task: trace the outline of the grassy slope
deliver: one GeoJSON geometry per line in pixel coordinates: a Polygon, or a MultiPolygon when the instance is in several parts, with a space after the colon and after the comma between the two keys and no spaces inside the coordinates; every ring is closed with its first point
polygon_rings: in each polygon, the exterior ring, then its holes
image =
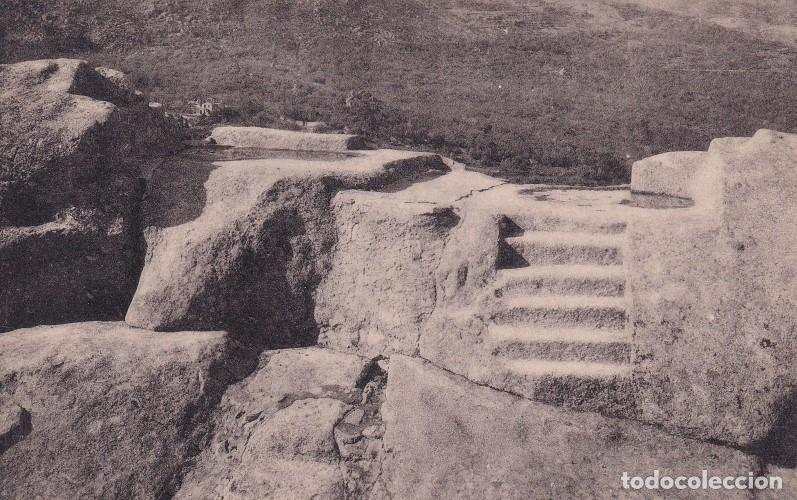
{"type": "Polygon", "coordinates": [[[797,132],[796,49],[719,27],[714,23],[635,6],[572,0],[544,1],[402,0],[296,1],[278,0],[151,0],[143,2],[58,0],[57,8],[28,0],[2,0],[16,18],[6,25],[0,56],[9,61],[71,53],[128,71],[158,99],[177,109],[191,97],[216,97],[241,110],[240,120],[268,125],[280,114],[317,117],[369,133],[376,140],[445,151],[517,179],[600,183],[624,181],[630,161],[662,151],[705,148],[713,136],[748,135],[762,126],[797,132]],[[347,92],[365,89],[379,100],[352,110],[341,105],[347,92]]]}
{"type": "Polygon", "coordinates": [[[758,38],[797,47],[797,3],[793,0],[629,0],[621,0],[640,6],[698,18],[702,20],[742,32],[758,38]]]}

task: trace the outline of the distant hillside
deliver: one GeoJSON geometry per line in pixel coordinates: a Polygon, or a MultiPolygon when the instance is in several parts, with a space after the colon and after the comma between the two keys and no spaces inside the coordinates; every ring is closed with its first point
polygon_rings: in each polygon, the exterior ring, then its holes
{"type": "Polygon", "coordinates": [[[708,22],[745,33],[756,38],[797,46],[797,3],[793,0],[623,0],[621,1],[653,9],[658,9],[685,16],[695,17],[704,22],[708,22]]]}
{"type": "MultiPolygon", "coordinates": [[[[182,109],[191,98],[220,99],[228,108],[216,119],[266,125],[279,124],[279,117],[324,121],[369,135],[376,142],[442,151],[519,180],[600,183],[623,181],[630,161],[665,150],[704,149],[712,136],[749,135],[762,126],[797,132],[797,48],[740,30],[727,29],[698,17],[676,15],[680,2],[635,1],[669,7],[670,12],[621,2],[515,0],[499,1],[451,0],[144,0],[0,0],[0,10],[6,12],[0,31],[0,59],[5,62],[55,56],[82,57],[132,73],[137,84],[172,109],[182,109]]],[[[783,5],[772,4],[775,15],[783,5]]]]}

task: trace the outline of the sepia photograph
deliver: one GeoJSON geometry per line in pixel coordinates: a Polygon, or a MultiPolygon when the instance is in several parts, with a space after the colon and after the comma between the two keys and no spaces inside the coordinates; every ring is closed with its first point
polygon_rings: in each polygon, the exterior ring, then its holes
{"type": "Polygon", "coordinates": [[[692,499],[797,500],[797,0],[0,0],[0,500],[537,500],[692,499]]]}

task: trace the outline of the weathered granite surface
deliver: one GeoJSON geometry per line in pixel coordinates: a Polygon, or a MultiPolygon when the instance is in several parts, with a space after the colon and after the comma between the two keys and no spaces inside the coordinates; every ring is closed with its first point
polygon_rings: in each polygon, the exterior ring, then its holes
{"type": "Polygon", "coordinates": [[[256,127],[221,126],[214,129],[210,138],[218,144],[239,147],[253,147],[283,150],[306,151],[340,151],[364,149],[365,141],[357,135],[343,134],[322,134],[256,127]]]}
{"type": "Polygon", "coordinates": [[[186,332],[163,334],[130,328],[123,323],[91,322],[17,330],[0,335],[0,413],[12,412],[9,428],[3,423],[0,429],[0,489],[2,498],[105,498],[109,499],[160,498],[173,493],[180,481],[184,463],[201,450],[210,431],[210,415],[243,359],[227,364],[225,332],[186,332]]]}
{"type": "MultiPolygon", "coordinates": [[[[150,158],[173,152],[178,133],[134,91],[124,74],[78,61],[56,60],[0,66],[0,126],[10,131],[0,140],[0,328],[126,316],[127,323],[91,322],[17,330],[0,334],[0,497],[33,498],[631,498],[640,494],[620,489],[620,475],[677,474],[778,474],[794,489],[797,435],[795,308],[797,297],[797,136],[770,131],[714,141],[708,152],[669,153],[638,162],[630,190],[605,191],[507,185],[432,154],[401,151],[353,151],[357,137],[229,127],[215,130],[215,141],[236,146],[199,148],[154,163],[150,158]],[[683,204],[635,203],[632,191],[691,201],[683,204]],[[596,367],[621,374],[596,378],[595,359],[613,360],[596,367]],[[560,321],[568,325],[579,340],[561,338],[560,321]],[[611,341],[583,337],[607,332],[611,341]]],[[[708,492],[699,498],[752,498],[750,491],[708,492]]],[[[670,491],[670,497],[695,498],[695,492],[670,491]]]]}
{"type": "Polygon", "coordinates": [[[367,358],[313,347],[265,352],[254,373],[227,391],[216,413],[216,431],[211,445],[205,448],[175,498],[366,498],[380,472],[382,424],[381,411],[385,374],[367,358]]]}
{"type": "Polygon", "coordinates": [[[684,198],[692,198],[696,195],[692,191],[695,186],[694,177],[702,167],[707,155],[707,152],[672,152],[664,153],[635,162],[632,169],[632,188],[635,192],[654,194],[664,194],[684,198]]]}
{"type": "Polygon", "coordinates": [[[703,158],[702,174],[693,180],[696,206],[691,209],[651,211],[648,217],[635,219],[629,228],[631,251],[628,265],[633,327],[638,350],[639,393],[644,419],[704,438],[711,438],[747,447],[770,446],[782,439],[777,420],[794,406],[797,375],[790,364],[797,352],[797,317],[794,313],[797,302],[797,176],[797,136],[764,130],[749,138],[717,139],[703,158]]]}
{"type": "Polygon", "coordinates": [[[432,172],[442,173],[447,170],[437,155],[397,151],[366,151],[350,155],[278,155],[274,158],[215,161],[181,157],[168,160],[154,173],[144,206],[143,229],[147,247],[145,261],[138,287],[128,310],[126,320],[130,325],[158,330],[202,329],[224,328],[243,333],[271,345],[310,345],[319,335],[313,319],[314,290],[328,270],[337,236],[330,204],[335,193],[343,189],[381,190],[432,172]]]}
{"type": "MultiPolygon", "coordinates": [[[[343,191],[334,198],[333,207],[337,236],[329,273],[322,278],[316,298],[315,317],[320,329],[319,343],[330,347],[371,356],[392,353],[417,354],[420,342],[436,308],[443,303],[443,281],[457,280],[448,274],[452,256],[460,253],[479,254],[480,246],[471,249],[465,246],[475,241],[490,240],[489,229],[466,224],[465,200],[475,191],[486,190],[501,184],[499,180],[475,173],[456,170],[449,174],[390,193],[343,191]],[[446,276],[438,276],[440,266],[446,268],[446,276]]],[[[469,279],[476,280],[479,273],[474,271],[469,279]]]]}
{"type": "Polygon", "coordinates": [[[178,149],[180,132],[159,112],[152,111],[137,95],[78,60],[53,59],[0,66],[0,244],[0,331],[39,324],[122,318],[136,284],[140,262],[138,216],[142,187],[142,164],[152,157],[178,149]]]}
{"type": "MultiPolygon", "coordinates": [[[[418,359],[395,355],[391,360],[387,391],[387,407],[383,412],[386,423],[385,447],[386,455],[382,478],[390,498],[524,499],[531,498],[639,498],[640,492],[622,489],[620,479],[623,472],[644,477],[656,470],[669,475],[694,475],[707,468],[718,475],[735,475],[757,470],[756,459],[733,449],[670,435],[655,427],[627,420],[613,419],[590,413],[573,412],[530,401],[472,383],[418,359]]],[[[689,491],[669,490],[667,498],[752,498],[750,491],[689,491]]]]}

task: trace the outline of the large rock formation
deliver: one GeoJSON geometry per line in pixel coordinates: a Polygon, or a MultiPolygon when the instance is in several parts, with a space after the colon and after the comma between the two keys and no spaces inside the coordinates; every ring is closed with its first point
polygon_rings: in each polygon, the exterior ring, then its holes
{"type": "MultiPolygon", "coordinates": [[[[797,354],[797,317],[794,313],[797,303],[797,201],[797,175],[797,136],[763,130],[751,138],[715,139],[706,154],[695,156],[690,152],[681,164],[688,170],[695,207],[683,210],[652,210],[631,223],[629,275],[634,333],[638,351],[642,417],[697,436],[721,440],[743,446],[769,448],[784,439],[783,416],[794,410],[797,378],[789,360],[797,354]]],[[[673,176],[676,183],[685,176],[673,176]]]]}
{"type": "MultiPolygon", "coordinates": [[[[606,418],[595,414],[570,412],[476,385],[417,359],[395,356],[391,360],[387,391],[385,448],[386,454],[382,477],[389,498],[523,499],[528,498],[639,498],[640,491],[622,489],[622,475],[646,477],[658,469],[662,476],[697,475],[704,469],[716,475],[742,475],[758,469],[756,459],[733,449],[669,435],[657,428],[626,420],[606,418]]],[[[749,491],[724,491],[715,498],[752,498],[749,491]]],[[[672,490],[667,492],[672,498],[695,498],[696,491],[672,490]]]]}
{"type": "Polygon", "coordinates": [[[104,207],[124,209],[130,204],[123,198],[135,189],[135,181],[139,174],[136,157],[149,156],[174,150],[177,136],[160,113],[150,111],[145,102],[127,88],[119,86],[80,60],[58,59],[37,61],[0,66],[0,125],[4,133],[0,140],[0,222],[15,225],[30,225],[49,221],[59,211],[72,206],[97,208],[104,207]]]}
{"type": "MultiPolygon", "coordinates": [[[[392,209],[389,199],[412,199],[403,192],[375,199],[348,192],[335,209],[343,228],[328,282],[322,280],[316,309],[323,345],[372,355],[393,352],[415,354],[477,382],[542,401],[661,424],[682,434],[721,441],[752,450],[775,449],[791,433],[785,420],[794,406],[795,379],[787,361],[795,351],[793,298],[797,296],[792,263],[797,235],[794,199],[795,136],[762,130],[750,139],[717,139],[706,153],[670,154],[643,161],[632,190],[585,191],[508,186],[489,189],[451,204],[457,225],[425,235],[425,251],[405,261],[424,226],[406,210],[392,209]],[[375,227],[403,218],[400,229],[382,233],[375,227]],[[408,249],[386,262],[387,247],[408,249]],[[634,193],[653,198],[640,205],[634,193]]],[[[445,181],[453,175],[405,190],[445,181]]],[[[447,199],[442,189],[437,192],[438,201],[447,199]]]]}
{"type": "Polygon", "coordinates": [[[121,318],[135,285],[138,269],[138,207],[142,191],[140,167],[143,159],[175,150],[178,135],[162,114],[150,110],[135,93],[110,81],[82,61],[59,59],[0,66],[0,185],[0,303],[0,332],[21,326],[92,319],[121,318]]]}
{"type": "Polygon", "coordinates": [[[230,362],[224,332],[188,332],[165,334],[133,329],[121,323],[79,323],[69,325],[18,330],[0,335],[0,458],[0,490],[3,498],[164,498],[179,485],[183,464],[201,449],[210,430],[210,412],[245,360],[230,362]]]}
{"type": "Polygon", "coordinates": [[[369,198],[352,193],[341,199],[336,211],[343,228],[328,284],[322,280],[316,311],[323,345],[370,354],[397,352],[415,354],[477,382],[542,401],[657,423],[689,436],[717,440],[754,450],[781,448],[779,441],[792,442],[787,416],[793,411],[795,380],[786,360],[795,352],[793,299],[796,295],[791,248],[796,245],[794,193],[795,136],[761,130],[753,139],[717,139],[707,152],[662,155],[642,162],[632,191],[586,191],[504,186],[451,203],[458,224],[425,237],[429,242],[421,257],[402,261],[405,252],[385,262],[385,247],[411,249],[423,225],[413,221],[409,211],[391,210],[390,197],[369,198]],[[402,229],[381,233],[374,227],[399,219],[402,229]],[[405,300],[390,293],[414,289],[405,300]],[[653,198],[640,204],[636,192],[653,198]],[[345,220],[367,221],[363,227],[345,220]],[[378,243],[365,234],[380,234],[378,243]]]}
{"type": "Polygon", "coordinates": [[[147,244],[145,264],[138,287],[125,319],[130,325],[157,330],[204,329],[224,328],[252,334],[270,345],[309,345],[318,336],[313,317],[314,288],[328,270],[337,236],[330,207],[332,197],[341,189],[381,190],[435,172],[439,174],[447,170],[437,155],[395,151],[368,151],[350,155],[278,155],[274,158],[263,152],[264,159],[216,161],[176,158],[169,160],[154,174],[144,207],[144,232],[147,244]]]}
{"type": "MultiPolygon", "coordinates": [[[[422,333],[436,308],[443,300],[440,289],[446,277],[437,276],[436,269],[448,266],[454,259],[445,255],[469,252],[461,238],[490,242],[489,228],[474,226],[462,219],[467,216],[463,205],[473,192],[483,191],[502,184],[499,180],[479,174],[458,170],[443,177],[419,183],[395,193],[380,193],[345,191],[336,196],[333,202],[337,239],[329,272],[322,278],[316,297],[315,317],[320,331],[319,341],[322,345],[371,356],[394,353],[417,354],[422,333]]],[[[472,271],[471,280],[478,279],[479,271],[472,271]]]]}
{"type": "MultiPolygon", "coordinates": [[[[247,128],[218,128],[213,135],[219,143],[151,163],[145,159],[169,151],[173,138],[161,112],[150,110],[120,73],[62,59],[0,67],[0,125],[11,131],[0,145],[0,328],[126,314],[126,323],[82,323],[0,333],[0,496],[12,498],[425,498],[632,497],[639,493],[621,489],[622,474],[720,475],[777,474],[793,485],[797,420],[791,359],[795,353],[796,178],[797,137],[763,130],[751,139],[716,140],[707,152],[662,155],[639,163],[631,188],[578,189],[514,185],[469,171],[434,154],[399,151],[349,151],[351,138],[247,128]]],[[[752,498],[746,491],[722,491],[722,497],[752,498]]]]}

